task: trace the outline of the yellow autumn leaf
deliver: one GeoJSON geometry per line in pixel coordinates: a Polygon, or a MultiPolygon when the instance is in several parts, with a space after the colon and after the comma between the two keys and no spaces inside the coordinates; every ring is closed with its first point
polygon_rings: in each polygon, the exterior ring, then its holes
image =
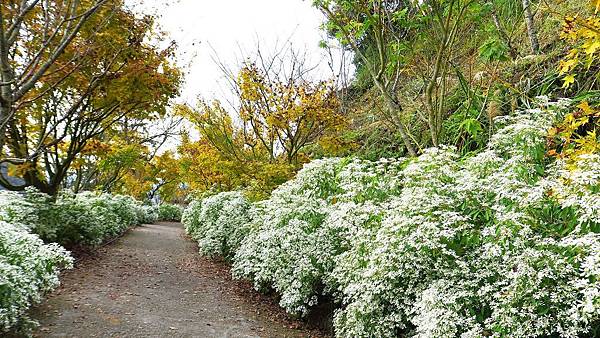
{"type": "Polygon", "coordinates": [[[561,61],[560,66],[560,70],[559,68],[560,74],[565,74],[570,72],[578,63],[578,59],[576,58],[572,58],[570,59],[569,59],[561,61]]]}
{"type": "Polygon", "coordinates": [[[17,177],[21,177],[25,173],[33,168],[33,165],[29,162],[25,162],[27,163],[19,164],[9,164],[7,170],[8,175],[10,176],[17,177]]]}
{"type": "Polygon", "coordinates": [[[586,101],[583,102],[577,106],[577,107],[583,111],[585,115],[592,115],[596,112],[588,105],[590,104],[586,101]]]}
{"type": "Polygon", "coordinates": [[[562,88],[569,88],[571,84],[573,84],[575,81],[575,77],[572,75],[567,75],[563,80],[563,84],[562,88]]]}
{"type": "Polygon", "coordinates": [[[586,54],[591,55],[596,53],[596,52],[600,47],[600,41],[595,40],[592,40],[588,41],[583,44],[583,48],[585,49],[586,54]]]}
{"type": "Polygon", "coordinates": [[[600,9],[600,0],[592,0],[592,5],[595,9],[595,13],[599,13],[598,12],[600,9]]]}
{"type": "Polygon", "coordinates": [[[8,164],[7,172],[9,176],[13,176],[14,177],[18,175],[18,166],[12,164],[8,164]]]}

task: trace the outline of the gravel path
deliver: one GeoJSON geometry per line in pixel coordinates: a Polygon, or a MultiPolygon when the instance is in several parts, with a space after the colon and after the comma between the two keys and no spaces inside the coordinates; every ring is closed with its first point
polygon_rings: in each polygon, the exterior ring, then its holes
{"type": "Polygon", "coordinates": [[[317,332],[305,328],[304,324],[289,320],[270,298],[256,294],[247,283],[231,280],[227,265],[200,257],[195,244],[186,238],[181,225],[177,223],[161,223],[156,225],[147,225],[134,229],[121,239],[97,252],[94,256],[82,259],[75,269],[64,274],[61,278],[63,285],[41,305],[33,310],[32,316],[42,324],[34,336],[41,337],[320,337],[317,332]]]}

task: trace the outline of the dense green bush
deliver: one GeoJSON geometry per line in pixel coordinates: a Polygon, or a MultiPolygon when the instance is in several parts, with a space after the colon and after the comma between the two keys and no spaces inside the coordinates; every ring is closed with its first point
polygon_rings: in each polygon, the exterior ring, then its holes
{"type": "Polygon", "coordinates": [[[139,215],[140,223],[145,224],[151,224],[155,223],[159,220],[158,207],[146,205],[139,209],[140,211],[141,209],[141,214],[139,215]]]}
{"type": "MultiPolygon", "coordinates": [[[[494,337],[597,336],[600,320],[600,154],[588,154],[575,166],[545,156],[546,135],[549,128],[564,115],[567,101],[550,104],[541,98],[539,108],[495,120],[498,130],[484,151],[462,159],[453,148],[429,148],[417,159],[381,160],[374,162],[351,159],[327,159],[311,162],[294,179],[277,189],[268,200],[254,204],[236,218],[251,220],[245,224],[228,225],[225,208],[229,203],[210,203],[206,200],[193,202],[183,218],[189,233],[200,242],[215,243],[212,229],[240,229],[245,235],[233,257],[233,275],[252,280],[257,289],[272,288],[281,295],[280,304],[290,313],[304,315],[325,295],[339,303],[334,322],[336,335],[342,337],[387,337],[406,336],[429,337],[494,337]]],[[[217,243],[227,242],[235,231],[221,231],[217,243]]],[[[208,249],[205,253],[233,255],[218,249],[208,249]]]]}
{"type": "Polygon", "coordinates": [[[182,213],[183,211],[181,207],[173,204],[162,204],[158,206],[158,219],[162,221],[173,221],[177,222],[181,221],[182,213]]]}
{"type": "Polygon", "coordinates": [[[23,226],[15,225],[0,221],[0,334],[27,321],[26,312],[32,304],[40,302],[43,296],[55,288],[59,283],[58,277],[60,269],[71,268],[73,261],[69,253],[57,244],[46,244],[37,236],[28,232],[23,226]]]}

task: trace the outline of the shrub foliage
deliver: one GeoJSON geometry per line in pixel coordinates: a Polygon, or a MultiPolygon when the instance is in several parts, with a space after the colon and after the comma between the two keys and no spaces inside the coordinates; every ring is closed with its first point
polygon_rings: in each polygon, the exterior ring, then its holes
{"type": "Polygon", "coordinates": [[[240,192],[225,192],[200,200],[193,201],[184,212],[182,219],[187,232],[193,239],[197,240],[202,254],[209,256],[220,256],[231,259],[239,247],[243,238],[247,235],[248,231],[247,225],[251,218],[251,205],[240,192]]]}
{"type": "Polygon", "coordinates": [[[174,221],[178,222],[181,221],[182,213],[183,211],[181,207],[173,204],[162,204],[158,206],[158,219],[162,221],[174,221]]]}
{"type": "Polygon", "coordinates": [[[29,189],[24,195],[10,192],[2,192],[0,199],[0,219],[10,223],[17,223],[24,224],[32,232],[38,234],[45,242],[56,242],[65,246],[93,246],[98,245],[109,238],[117,236],[132,226],[154,220],[153,209],[146,207],[131,197],[122,195],[98,194],[87,192],[79,194],[66,193],[59,196],[54,201],[50,196],[29,189]]]}

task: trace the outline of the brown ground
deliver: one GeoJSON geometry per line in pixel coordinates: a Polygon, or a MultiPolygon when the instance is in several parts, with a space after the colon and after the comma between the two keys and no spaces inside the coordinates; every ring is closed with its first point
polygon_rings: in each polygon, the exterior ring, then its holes
{"type": "Polygon", "coordinates": [[[248,283],[232,281],[226,264],[209,260],[200,256],[194,243],[187,239],[179,223],[161,223],[156,225],[146,225],[135,229],[114,243],[99,250],[94,256],[81,259],[76,268],[64,274],[61,278],[63,285],[41,305],[33,310],[32,317],[42,324],[34,336],[41,337],[320,337],[318,331],[307,329],[305,324],[288,319],[272,299],[254,292],[248,283]]]}

